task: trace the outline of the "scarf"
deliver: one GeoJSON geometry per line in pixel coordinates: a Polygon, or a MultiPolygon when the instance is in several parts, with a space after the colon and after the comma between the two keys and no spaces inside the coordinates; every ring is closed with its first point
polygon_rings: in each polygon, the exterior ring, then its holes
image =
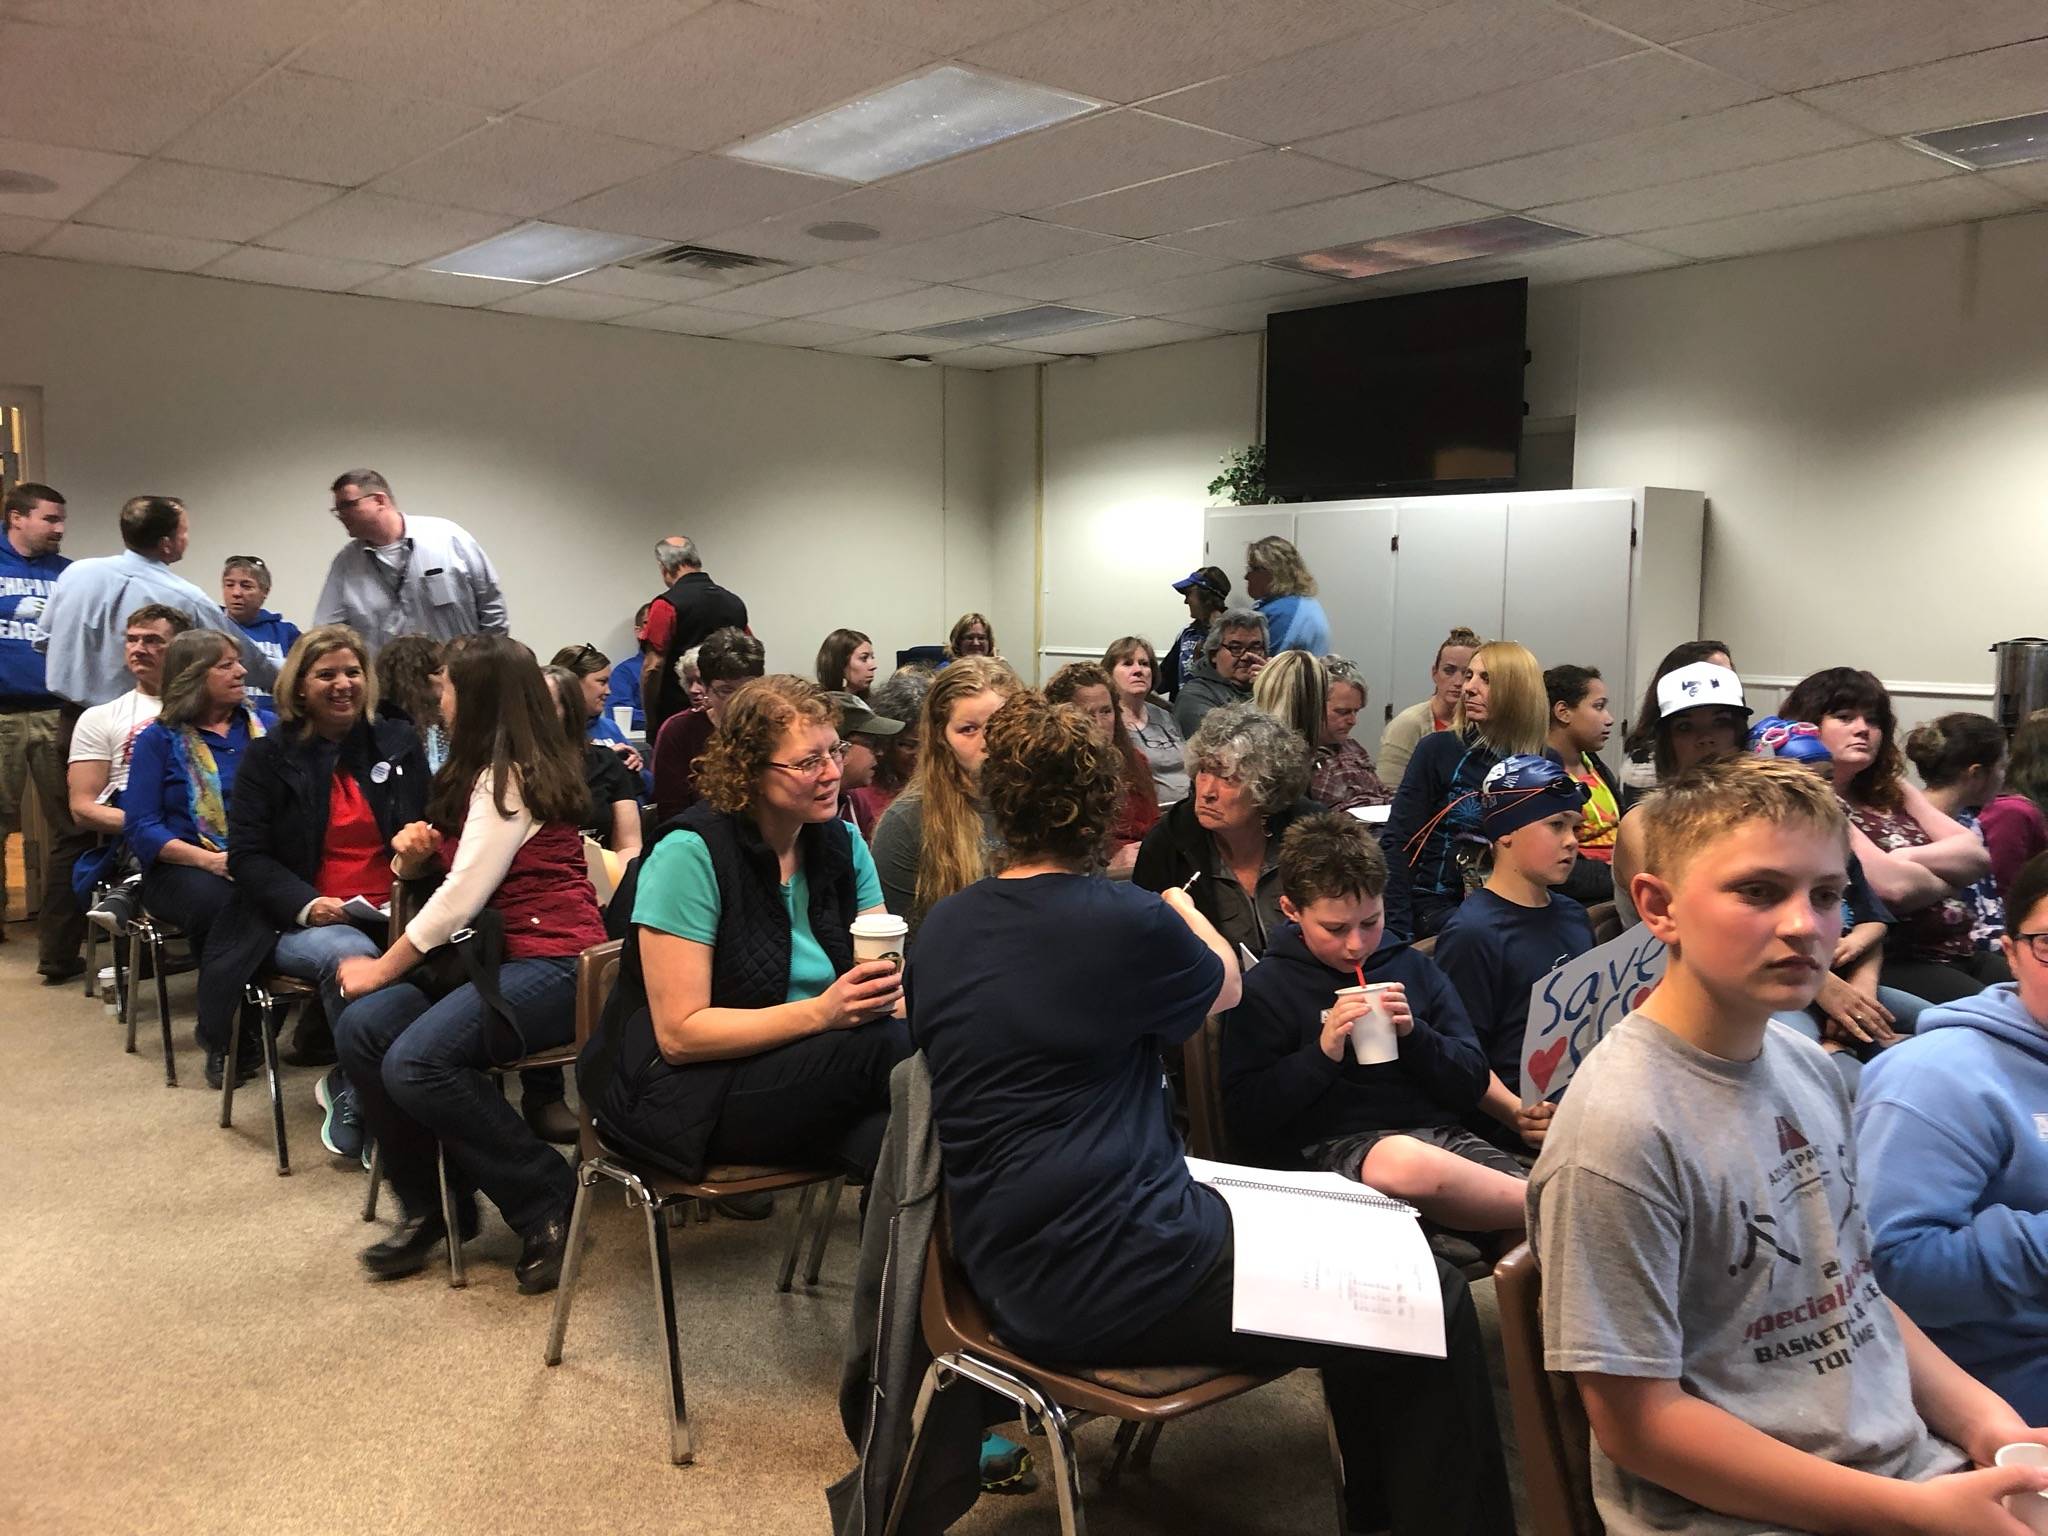
{"type": "MultiPolygon", "coordinates": [[[[197,727],[186,723],[170,730],[174,756],[188,782],[189,808],[201,846],[211,851],[223,851],[227,845],[227,815],[216,758],[205,736],[197,727]]],[[[242,710],[251,742],[266,734],[257,712],[245,705],[242,710]]]]}

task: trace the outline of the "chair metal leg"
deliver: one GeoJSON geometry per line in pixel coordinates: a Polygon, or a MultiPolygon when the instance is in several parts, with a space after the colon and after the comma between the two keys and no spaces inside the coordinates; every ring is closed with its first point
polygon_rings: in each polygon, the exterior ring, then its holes
{"type": "Polygon", "coordinates": [[[260,1024],[271,1103],[274,1144],[279,1177],[290,1176],[290,1169],[278,1042],[279,1025],[290,1006],[289,1000],[281,1001],[266,996],[265,1005],[260,1010],[260,1024]]]}
{"type": "Polygon", "coordinates": [[[896,1536],[912,1490],[925,1445],[925,1430],[933,1397],[951,1378],[950,1370],[942,1357],[933,1361],[924,1374],[913,1410],[911,1437],[882,1536],[896,1536]]]}
{"type": "Polygon", "coordinates": [[[361,1218],[366,1222],[374,1221],[376,1217],[383,1172],[381,1143],[370,1142],[371,1150],[371,1160],[368,1172],[368,1188],[361,1218]]]}
{"type": "Polygon", "coordinates": [[[142,974],[143,940],[142,923],[138,920],[131,923],[127,947],[126,982],[119,986],[121,1009],[126,1032],[126,1053],[137,1054],[137,1034],[136,993],[142,974]]]}
{"type": "Polygon", "coordinates": [[[219,1123],[223,1129],[232,1126],[232,1105],[239,1072],[239,1053],[242,1025],[249,1018],[252,1005],[252,993],[246,993],[238,1013],[237,1026],[230,1038],[222,1076],[221,1103],[219,1123]]]}
{"type": "Polygon", "coordinates": [[[1060,1406],[1025,1379],[970,1355],[955,1352],[942,1358],[953,1373],[1011,1400],[1027,1413],[1036,1413],[1043,1427],[1051,1459],[1063,1536],[1085,1536],[1085,1518],[1078,1459],[1072,1437],[1074,1423],[1060,1406]]]}
{"type": "Polygon", "coordinates": [[[150,945],[165,1062],[166,1086],[172,1088],[177,1086],[176,1067],[168,989],[168,978],[162,937],[152,930],[150,945]]]}
{"type": "Polygon", "coordinates": [[[1100,1477],[1100,1485],[1105,1491],[1115,1486],[1131,1456],[1131,1448],[1142,1427],[1136,1421],[1124,1420],[1119,1422],[1113,1441],[1113,1457],[1100,1477]]]}
{"type": "Polygon", "coordinates": [[[1157,1420],[1143,1426],[1138,1435],[1132,1453],[1130,1464],[1133,1471],[1143,1472],[1149,1470],[1157,1444],[1163,1433],[1165,1421],[1157,1420]]]}
{"type": "Polygon", "coordinates": [[[603,1175],[594,1165],[580,1165],[577,1171],[578,1183],[565,1250],[563,1267],[557,1290],[544,1358],[546,1365],[553,1366],[560,1363],[574,1292],[579,1277],[593,1187],[603,1175]]]}
{"type": "Polygon", "coordinates": [[[843,1178],[836,1178],[826,1186],[814,1230],[810,1252],[805,1271],[805,1282],[808,1287],[814,1287],[819,1283],[824,1255],[830,1238],[832,1226],[845,1182],[843,1178]]]}
{"type": "Polygon", "coordinates": [[[97,994],[99,927],[98,923],[87,921],[84,945],[85,969],[83,979],[83,991],[86,998],[93,998],[97,994]]]}
{"type": "Polygon", "coordinates": [[[668,1380],[667,1410],[670,1433],[671,1463],[685,1466],[694,1460],[680,1361],[678,1325],[667,1227],[660,1202],[641,1186],[640,1197],[647,1224],[658,1315],[667,1362],[668,1380]]]}
{"type": "Polygon", "coordinates": [[[804,1240],[813,1211],[818,1185],[803,1186],[795,1224],[779,1275],[776,1289],[780,1293],[787,1293],[791,1290],[799,1250],[804,1240]]]}
{"type": "Polygon", "coordinates": [[[451,1288],[466,1288],[466,1273],[455,1201],[449,1175],[445,1144],[437,1142],[437,1168],[449,1259],[451,1288]]]}

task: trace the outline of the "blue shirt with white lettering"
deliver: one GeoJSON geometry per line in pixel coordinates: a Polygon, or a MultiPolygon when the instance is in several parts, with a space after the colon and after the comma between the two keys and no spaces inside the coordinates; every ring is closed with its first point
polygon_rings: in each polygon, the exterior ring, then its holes
{"type": "Polygon", "coordinates": [[[13,704],[33,703],[54,709],[61,702],[47,689],[45,659],[34,643],[44,637],[39,623],[47,597],[58,576],[72,562],[58,554],[24,558],[8,539],[0,538],[0,699],[13,704]]]}

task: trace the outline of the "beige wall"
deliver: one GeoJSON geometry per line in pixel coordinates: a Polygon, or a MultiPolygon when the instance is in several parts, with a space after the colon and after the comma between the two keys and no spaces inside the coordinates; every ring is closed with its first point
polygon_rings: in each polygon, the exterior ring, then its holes
{"type": "Polygon", "coordinates": [[[672,531],[695,536],[713,575],[745,596],[772,666],[809,674],[821,635],[838,624],[867,629],[883,651],[940,638],[957,610],[989,601],[994,515],[986,453],[962,453],[961,539],[948,542],[945,406],[985,437],[989,381],[858,358],[189,277],[15,258],[0,261],[0,383],[41,385],[45,404],[45,476],[71,499],[71,555],[113,553],[118,503],[139,491],[180,495],[192,510],[195,536],[182,573],[212,589],[224,555],[259,552],[276,571],[275,607],[305,623],[342,533],[326,510],[329,479],[362,463],[386,472],[406,508],[455,518],[479,536],[502,571],[516,634],[542,653],[585,639],[625,656],[631,612],[658,589],[651,544],[672,531]]]}

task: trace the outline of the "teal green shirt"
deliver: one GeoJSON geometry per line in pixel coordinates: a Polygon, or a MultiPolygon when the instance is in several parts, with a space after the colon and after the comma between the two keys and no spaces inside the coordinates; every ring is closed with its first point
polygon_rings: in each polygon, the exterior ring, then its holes
{"type": "MultiPolygon", "coordinates": [[[[679,830],[662,839],[646,858],[639,876],[633,914],[635,924],[709,946],[715,943],[722,902],[708,848],[697,833],[679,830]]],[[[836,978],[831,962],[813,934],[809,918],[809,894],[806,874],[800,865],[791,879],[780,887],[791,924],[791,962],[786,1002],[806,1001],[823,993],[836,978]]],[[[850,840],[856,883],[856,909],[863,911],[883,905],[879,876],[867,846],[856,834],[850,840]]]]}

